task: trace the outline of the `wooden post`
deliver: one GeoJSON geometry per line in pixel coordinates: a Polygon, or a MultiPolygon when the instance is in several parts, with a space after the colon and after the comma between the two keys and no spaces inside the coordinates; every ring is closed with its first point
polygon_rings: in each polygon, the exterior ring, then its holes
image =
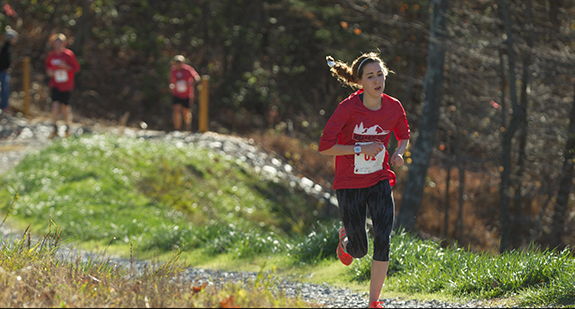
{"type": "Polygon", "coordinates": [[[201,80],[201,84],[199,88],[200,92],[199,105],[199,119],[198,117],[199,132],[204,132],[208,131],[208,121],[209,99],[209,90],[208,86],[209,82],[209,75],[204,75],[201,80]]]}
{"type": "Polygon", "coordinates": [[[24,101],[24,114],[25,116],[29,116],[30,95],[30,57],[26,56],[23,60],[23,79],[24,101]]]}

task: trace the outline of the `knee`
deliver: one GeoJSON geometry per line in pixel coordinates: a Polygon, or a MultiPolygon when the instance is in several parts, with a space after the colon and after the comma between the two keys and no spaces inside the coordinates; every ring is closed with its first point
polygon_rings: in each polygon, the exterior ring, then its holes
{"type": "Polygon", "coordinates": [[[354,258],[358,259],[363,258],[366,254],[367,256],[368,251],[366,250],[360,250],[358,251],[353,254],[351,254],[354,258]]]}
{"type": "Polygon", "coordinates": [[[367,245],[357,246],[351,246],[350,248],[349,244],[347,248],[349,254],[353,257],[358,259],[363,257],[368,254],[368,249],[367,245]]]}

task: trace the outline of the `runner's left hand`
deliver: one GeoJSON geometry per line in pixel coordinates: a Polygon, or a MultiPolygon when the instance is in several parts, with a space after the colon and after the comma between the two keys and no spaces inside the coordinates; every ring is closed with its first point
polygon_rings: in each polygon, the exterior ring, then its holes
{"type": "Polygon", "coordinates": [[[402,154],[394,153],[391,158],[390,161],[391,165],[394,166],[402,166],[404,163],[403,155],[402,154]]]}

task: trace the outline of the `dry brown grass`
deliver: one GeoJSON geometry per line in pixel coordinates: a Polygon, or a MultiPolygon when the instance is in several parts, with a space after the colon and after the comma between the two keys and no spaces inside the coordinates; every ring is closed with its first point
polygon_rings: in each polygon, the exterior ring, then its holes
{"type": "Polygon", "coordinates": [[[334,172],[334,165],[335,161],[333,156],[329,156],[321,155],[318,151],[318,145],[317,141],[306,141],[275,132],[273,129],[262,133],[254,133],[248,136],[259,144],[264,146],[269,151],[273,151],[295,168],[301,175],[309,178],[320,184],[326,188],[331,190],[334,172]]]}
{"type": "MultiPolygon", "coordinates": [[[[225,308],[244,307],[318,307],[297,299],[289,298],[273,292],[271,277],[261,276],[254,283],[240,285],[230,283],[219,286],[211,285],[195,285],[179,276],[182,266],[177,262],[179,255],[175,254],[171,261],[145,269],[142,274],[137,275],[129,270],[96,260],[81,264],[79,259],[72,261],[61,261],[54,257],[55,247],[32,245],[25,237],[24,240],[10,240],[0,239],[0,307],[140,307],[145,308],[172,307],[221,307],[225,308]]],[[[48,241],[54,242],[59,236],[55,233],[48,241]]]]}
{"type": "MultiPolygon", "coordinates": [[[[451,182],[449,196],[447,243],[458,242],[460,246],[469,247],[475,250],[493,252],[498,250],[499,235],[496,227],[497,223],[496,216],[499,212],[498,205],[498,187],[484,174],[466,171],[463,205],[463,231],[458,230],[459,220],[458,216],[459,210],[459,178],[458,171],[454,169],[451,173],[451,182]]],[[[428,176],[435,186],[426,186],[418,220],[418,224],[423,231],[437,238],[443,238],[444,230],[446,175],[446,170],[436,167],[431,167],[428,172],[428,176]]]]}
{"type": "MultiPolygon", "coordinates": [[[[449,227],[447,232],[448,244],[457,241],[459,245],[479,251],[490,252],[498,252],[500,235],[499,216],[500,212],[499,197],[499,179],[493,177],[496,173],[466,171],[463,196],[463,231],[458,230],[459,222],[458,216],[459,208],[459,172],[455,168],[451,172],[451,186],[450,184],[448,217],[449,227]]],[[[423,231],[432,237],[443,238],[444,232],[444,226],[446,178],[446,170],[437,166],[432,166],[428,171],[428,179],[434,183],[434,187],[426,185],[418,220],[418,224],[423,231]]],[[[527,217],[535,221],[547,196],[538,195],[531,198],[525,206],[524,212],[527,217]]],[[[525,223],[522,230],[515,228],[513,232],[517,234],[524,247],[528,246],[529,242],[533,240],[529,230],[535,227],[532,223],[525,223]]],[[[572,237],[570,233],[566,233],[566,238],[572,237]]],[[[400,175],[405,179],[406,175],[400,175]]]]}

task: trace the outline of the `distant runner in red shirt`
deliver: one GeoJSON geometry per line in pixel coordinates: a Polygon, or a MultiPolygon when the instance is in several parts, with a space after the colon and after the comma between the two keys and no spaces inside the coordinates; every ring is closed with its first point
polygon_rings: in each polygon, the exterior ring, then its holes
{"type": "Polygon", "coordinates": [[[194,86],[195,82],[199,82],[201,78],[194,68],[185,63],[185,57],[181,55],[178,55],[174,57],[170,75],[170,88],[173,95],[173,114],[174,130],[181,130],[182,122],[182,113],[185,125],[185,130],[191,130],[191,126],[192,116],[190,108],[194,101],[194,86]]]}
{"type": "Polygon", "coordinates": [[[51,38],[53,49],[48,55],[45,62],[46,71],[50,79],[49,85],[51,89],[52,105],[52,118],[54,127],[54,131],[50,136],[51,139],[58,135],[58,130],[57,123],[59,110],[63,114],[66,124],[66,137],[68,137],[71,123],[69,100],[70,96],[70,92],[74,87],[74,75],[80,70],[80,66],[74,53],[70,50],[66,48],[66,36],[61,33],[55,35],[51,38]]]}
{"type": "Polygon", "coordinates": [[[396,183],[396,177],[389,164],[399,166],[404,164],[403,155],[409,145],[410,131],[404,109],[398,100],[383,93],[387,76],[390,71],[376,53],[368,53],[356,58],[350,68],[346,63],[335,61],[330,55],[326,58],[333,74],[344,85],[361,88],[340,103],[326,125],[320,139],[319,150],[321,154],[336,156],[334,187],[344,228],[339,231],[339,242],[336,252],[342,263],[347,266],[356,258],[360,258],[368,254],[368,239],[366,231],[366,212],[368,208],[373,222],[374,238],[374,252],[371,269],[370,296],[370,307],[383,307],[383,303],[378,300],[387,273],[389,262],[390,239],[394,218],[394,203],[391,187],[396,183]],[[386,150],[392,131],[398,140],[398,147],[391,156],[386,150]]]}

